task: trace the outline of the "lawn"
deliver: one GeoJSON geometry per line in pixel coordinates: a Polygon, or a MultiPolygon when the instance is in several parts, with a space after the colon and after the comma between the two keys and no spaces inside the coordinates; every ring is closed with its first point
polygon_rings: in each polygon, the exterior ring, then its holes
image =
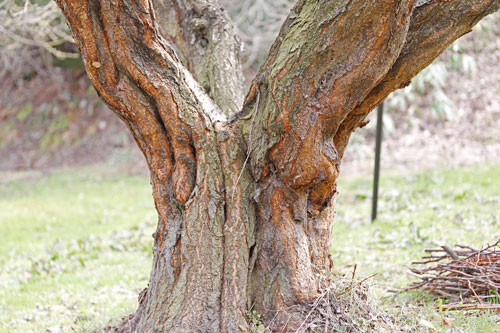
{"type": "Polygon", "coordinates": [[[9,174],[9,178],[17,179],[0,183],[0,304],[0,332],[57,331],[87,331],[110,324],[109,319],[117,319],[135,309],[138,291],[146,287],[151,266],[152,235],[156,218],[148,178],[118,174],[96,168],[51,171],[45,174],[33,173],[9,174]]]}
{"type": "Polygon", "coordinates": [[[411,262],[423,256],[425,248],[434,248],[444,245],[464,244],[479,248],[500,239],[500,166],[489,165],[466,168],[446,169],[409,174],[383,174],[380,189],[378,216],[377,221],[370,222],[372,181],[367,178],[353,178],[340,181],[336,220],[333,227],[332,256],[338,270],[347,273],[356,263],[356,274],[361,278],[376,274],[372,281],[372,289],[379,304],[395,316],[403,328],[406,324],[418,332],[425,331],[420,324],[424,320],[430,322],[439,332],[500,332],[500,313],[467,315],[457,312],[435,312],[436,302],[431,302],[418,307],[412,305],[423,297],[412,291],[394,295],[386,290],[405,287],[413,280],[407,273],[411,262]]]}
{"type": "MultiPolygon", "coordinates": [[[[152,235],[156,218],[148,177],[117,173],[102,166],[37,172],[16,172],[0,175],[0,332],[91,331],[112,323],[135,309],[138,292],[146,287],[151,264],[152,235]]],[[[451,169],[409,174],[382,174],[378,221],[370,223],[371,177],[342,179],[339,185],[338,210],[333,232],[332,256],[338,272],[350,274],[356,263],[356,275],[359,279],[375,274],[371,281],[374,301],[395,317],[402,330],[427,331],[432,324],[436,331],[463,332],[498,332],[499,314],[466,315],[462,313],[437,311],[433,302],[420,306],[413,305],[422,297],[416,293],[389,294],[387,288],[403,287],[411,281],[405,266],[422,255],[424,248],[461,243],[478,247],[500,239],[500,166],[482,166],[471,168],[451,169]]]]}

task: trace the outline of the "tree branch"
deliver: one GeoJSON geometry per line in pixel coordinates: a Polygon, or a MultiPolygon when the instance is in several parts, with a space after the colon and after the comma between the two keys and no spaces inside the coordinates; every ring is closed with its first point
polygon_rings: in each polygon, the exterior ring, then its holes
{"type": "Polygon", "coordinates": [[[268,58],[253,83],[245,102],[243,117],[254,109],[256,90],[261,92],[260,112],[256,117],[255,132],[266,133],[255,137],[263,138],[253,151],[252,164],[255,173],[259,176],[268,160],[276,167],[281,179],[294,189],[310,190],[309,201],[316,211],[329,201],[337,175],[338,155],[332,141],[333,135],[345,116],[364,100],[366,96],[384,77],[399,55],[405,40],[415,0],[355,1],[301,0],[296,5],[285,22],[268,58]]]}
{"type": "Polygon", "coordinates": [[[485,16],[498,10],[500,6],[500,0],[482,0],[466,1],[460,0],[438,1],[434,0],[415,9],[412,18],[406,42],[397,60],[384,78],[370,93],[361,104],[352,111],[343,121],[335,136],[334,142],[341,157],[343,155],[351,133],[362,124],[367,115],[393,91],[408,85],[413,77],[430,64],[454,41],[463,35],[471,31],[473,26],[485,16]]]}
{"type": "Polygon", "coordinates": [[[186,202],[194,186],[196,171],[196,164],[192,136],[195,127],[211,127],[211,121],[225,120],[225,117],[183,66],[177,58],[174,51],[157,33],[150,1],[144,1],[90,0],[86,1],[68,0],[56,0],[68,21],[77,45],[81,52],[89,78],[104,101],[122,117],[133,131],[134,135],[147,144],[140,144],[152,170],[160,182],[166,181],[171,175],[175,181],[175,197],[181,204],[186,202]]]}
{"type": "Polygon", "coordinates": [[[230,118],[240,111],[243,102],[244,92],[244,81],[240,59],[240,53],[241,43],[235,34],[230,18],[217,0],[153,0],[153,2],[160,31],[164,37],[171,41],[183,63],[187,67],[198,82],[207,92],[210,97],[215,101],[226,116],[230,118]]]}

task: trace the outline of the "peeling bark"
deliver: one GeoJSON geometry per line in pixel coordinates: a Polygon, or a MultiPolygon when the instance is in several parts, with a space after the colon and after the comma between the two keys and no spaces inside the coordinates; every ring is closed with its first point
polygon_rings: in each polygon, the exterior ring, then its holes
{"type": "Polygon", "coordinates": [[[159,218],[154,238],[153,267],[148,288],[140,294],[138,310],[113,330],[124,332],[233,332],[249,330],[246,318],[249,309],[259,310],[268,324],[273,318],[274,326],[284,330],[297,328],[303,318],[295,318],[286,311],[290,306],[309,302],[317,296],[319,274],[328,274],[332,267],[329,252],[337,181],[341,159],[350,135],[361,123],[368,113],[392,91],[404,85],[435,58],[455,39],[467,32],[484,16],[500,8],[500,0],[465,1],[451,0],[416,1],[405,0],[361,1],[300,0],[294,7],[268,57],[252,84],[242,106],[242,78],[238,52],[239,45],[227,15],[215,0],[57,0],[67,19],[93,85],[102,98],[130,128],[149,165],[154,199],[159,218]]]}

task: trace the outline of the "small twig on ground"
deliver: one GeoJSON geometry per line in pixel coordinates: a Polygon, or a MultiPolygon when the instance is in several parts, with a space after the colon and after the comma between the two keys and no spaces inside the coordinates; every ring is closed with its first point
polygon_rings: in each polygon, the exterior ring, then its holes
{"type": "Polygon", "coordinates": [[[367,277],[353,285],[353,284],[348,288],[337,294],[336,297],[339,297],[343,295],[353,289],[354,286],[360,285],[366,281],[367,280],[377,275],[377,273],[376,273],[367,277]]]}
{"type": "Polygon", "coordinates": [[[500,311],[500,304],[449,304],[447,305],[443,305],[442,304],[441,309],[446,310],[487,310],[500,311]]]}

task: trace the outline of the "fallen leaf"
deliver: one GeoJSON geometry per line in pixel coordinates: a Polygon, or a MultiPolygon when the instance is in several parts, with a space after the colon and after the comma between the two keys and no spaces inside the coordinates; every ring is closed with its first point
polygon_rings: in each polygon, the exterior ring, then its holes
{"type": "Polygon", "coordinates": [[[421,319],[419,322],[420,325],[427,328],[434,330],[435,330],[435,329],[434,325],[430,322],[424,319],[421,319]]]}

